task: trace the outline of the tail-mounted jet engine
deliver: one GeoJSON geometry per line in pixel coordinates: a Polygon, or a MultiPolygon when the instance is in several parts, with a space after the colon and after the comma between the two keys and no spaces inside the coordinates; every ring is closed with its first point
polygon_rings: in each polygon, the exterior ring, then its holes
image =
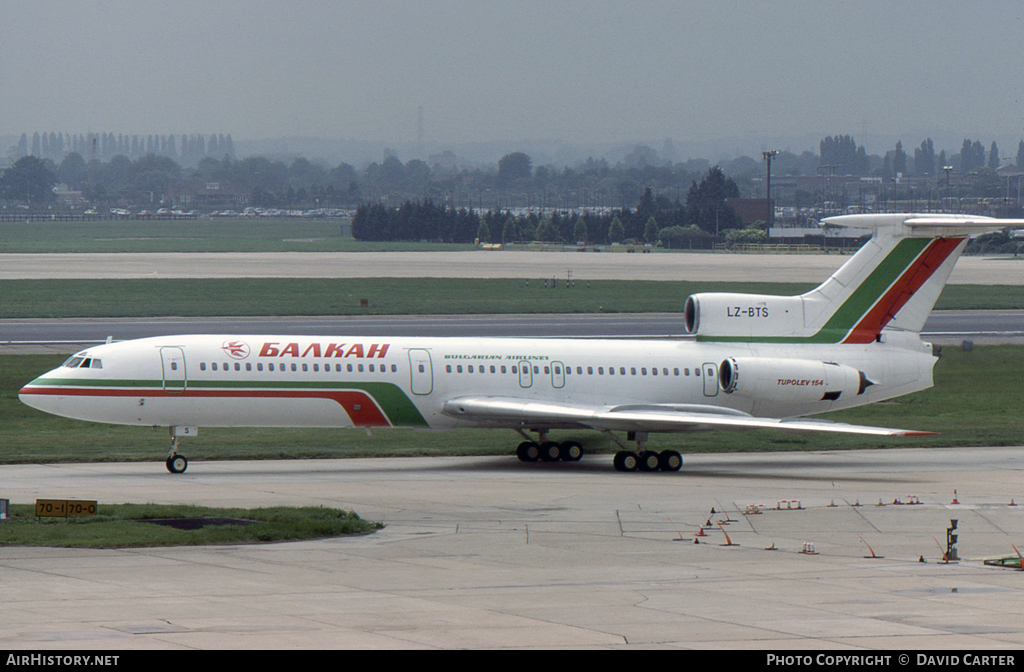
{"type": "Polygon", "coordinates": [[[771,402],[801,403],[819,401],[837,401],[842,395],[851,396],[862,394],[867,387],[872,385],[863,372],[849,366],[828,362],[777,358],[737,357],[724,359],[719,366],[719,384],[724,393],[771,402]]]}
{"type": "Polygon", "coordinates": [[[723,293],[702,293],[688,296],[684,311],[686,333],[699,336],[758,338],[796,336],[804,334],[804,299],[800,296],[785,296],[723,293]]]}

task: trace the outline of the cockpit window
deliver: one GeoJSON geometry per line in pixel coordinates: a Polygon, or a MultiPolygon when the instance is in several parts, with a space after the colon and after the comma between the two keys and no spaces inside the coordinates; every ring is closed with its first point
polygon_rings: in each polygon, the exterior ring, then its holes
{"type": "Polygon", "coordinates": [[[85,358],[73,356],[64,362],[62,366],[70,368],[76,368],[83,362],[85,358]]]}
{"type": "Polygon", "coordinates": [[[91,368],[94,369],[101,369],[103,368],[101,359],[93,358],[91,364],[91,368]]]}

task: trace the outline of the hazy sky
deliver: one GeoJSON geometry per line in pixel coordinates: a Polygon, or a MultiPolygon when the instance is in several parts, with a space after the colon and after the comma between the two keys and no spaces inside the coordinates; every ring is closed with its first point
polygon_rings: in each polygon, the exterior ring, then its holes
{"type": "Polygon", "coordinates": [[[801,1],[715,2],[595,0],[146,0],[0,0],[0,134],[39,131],[140,133],[232,133],[236,140],[300,136],[408,142],[416,139],[418,106],[423,106],[427,141],[454,142],[556,138],[570,142],[695,141],[836,134],[906,136],[904,144],[918,143],[928,131],[1014,144],[1024,135],[1024,5],[1021,1],[801,1]]]}

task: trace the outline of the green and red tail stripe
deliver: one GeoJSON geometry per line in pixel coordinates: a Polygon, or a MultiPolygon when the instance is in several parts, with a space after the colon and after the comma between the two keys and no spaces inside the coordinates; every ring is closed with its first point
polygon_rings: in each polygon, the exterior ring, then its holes
{"type": "Polygon", "coordinates": [[[910,265],[875,303],[854,327],[842,343],[871,343],[919,289],[931,278],[934,273],[958,247],[963,242],[964,238],[938,238],[931,241],[910,265]]]}

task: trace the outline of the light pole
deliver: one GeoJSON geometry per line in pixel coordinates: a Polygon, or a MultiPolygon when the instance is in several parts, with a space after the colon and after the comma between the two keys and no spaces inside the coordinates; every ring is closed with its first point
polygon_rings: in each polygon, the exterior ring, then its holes
{"type": "Polygon", "coordinates": [[[946,195],[947,199],[949,199],[949,205],[952,210],[952,201],[950,191],[950,174],[953,169],[953,165],[942,166],[942,170],[946,172],[946,188],[947,186],[946,195]]]}
{"type": "Polygon", "coordinates": [[[773,226],[774,220],[774,206],[771,197],[771,159],[779,154],[779,150],[771,150],[762,152],[764,160],[766,161],[766,195],[768,204],[769,216],[768,223],[769,227],[773,226]]]}

